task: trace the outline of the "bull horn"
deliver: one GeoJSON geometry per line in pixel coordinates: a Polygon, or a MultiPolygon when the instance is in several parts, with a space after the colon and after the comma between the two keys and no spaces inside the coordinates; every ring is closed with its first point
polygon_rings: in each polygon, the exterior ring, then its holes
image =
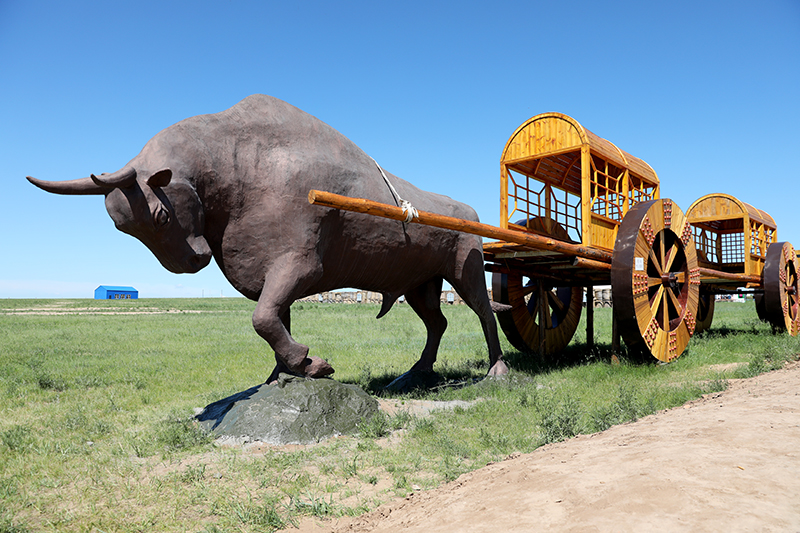
{"type": "Polygon", "coordinates": [[[118,171],[110,174],[102,174],[99,176],[91,175],[91,179],[99,186],[107,188],[127,188],[134,184],[136,177],[136,170],[132,167],[126,167],[118,171]]]}
{"type": "Polygon", "coordinates": [[[111,189],[99,185],[89,177],[74,180],[53,182],[41,180],[28,176],[27,180],[36,186],[48,192],[57,194],[70,195],[103,195],[111,189]]]}

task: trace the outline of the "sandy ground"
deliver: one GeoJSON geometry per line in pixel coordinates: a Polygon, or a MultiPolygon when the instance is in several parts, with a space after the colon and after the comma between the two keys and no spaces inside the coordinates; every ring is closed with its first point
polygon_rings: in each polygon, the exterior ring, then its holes
{"type": "Polygon", "coordinates": [[[784,369],[747,380],[734,381],[728,390],[597,434],[581,436],[499,462],[463,476],[445,486],[391,502],[364,516],[330,521],[307,519],[300,524],[299,532],[414,532],[613,531],[617,532],[674,531],[701,532],[760,531],[800,532],[800,363],[793,363],[784,369]]]}

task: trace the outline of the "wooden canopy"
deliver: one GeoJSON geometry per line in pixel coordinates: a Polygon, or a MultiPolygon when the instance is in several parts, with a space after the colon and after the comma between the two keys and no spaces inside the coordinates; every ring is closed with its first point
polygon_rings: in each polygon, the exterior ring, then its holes
{"type": "MultiPolygon", "coordinates": [[[[526,165],[525,161],[538,160],[546,156],[567,152],[579,152],[583,147],[621,168],[626,169],[653,184],[659,183],[656,173],[646,162],[620,149],[611,142],[596,135],[584,127],[576,120],[564,114],[558,113],[544,113],[533,117],[521,125],[511,136],[506,144],[501,157],[501,163],[518,169],[529,175],[533,174],[535,169],[530,163],[526,165]]],[[[562,181],[572,181],[575,189],[580,190],[580,166],[575,164],[574,156],[565,158],[559,169],[558,158],[554,159],[553,168],[548,171],[541,169],[547,175],[557,176],[562,181]]]]}
{"type": "Polygon", "coordinates": [[[726,221],[748,219],[758,222],[776,230],[776,224],[769,214],[756,208],[749,204],[738,199],[731,195],[722,193],[713,193],[702,197],[694,202],[687,211],[687,217],[692,225],[703,225],[715,230],[724,229],[731,224],[726,221]]]}

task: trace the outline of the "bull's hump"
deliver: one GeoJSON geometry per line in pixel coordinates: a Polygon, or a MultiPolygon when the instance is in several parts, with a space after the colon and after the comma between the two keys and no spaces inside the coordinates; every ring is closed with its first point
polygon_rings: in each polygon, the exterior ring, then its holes
{"type": "Polygon", "coordinates": [[[325,155],[329,156],[334,153],[346,154],[349,159],[354,153],[363,152],[345,136],[328,124],[292,105],[277,98],[261,94],[255,94],[247,97],[228,109],[217,113],[191,117],[163,131],[170,137],[172,132],[180,131],[180,135],[188,135],[204,146],[216,146],[235,143],[246,144],[257,144],[267,148],[283,147],[295,153],[325,155]]]}
{"type": "Polygon", "coordinates": [[[239,124],[256,124],[278,126],[282,129],[289,129],[299,131],[306,131],[314,129],[326,128],[332,130],[333,128],[313,116],[286,102],[271,96],[260,94],[254,94],[245,98],[230,108],[217,114],[218,118],[224,121],[234,121],[239,124]]]}

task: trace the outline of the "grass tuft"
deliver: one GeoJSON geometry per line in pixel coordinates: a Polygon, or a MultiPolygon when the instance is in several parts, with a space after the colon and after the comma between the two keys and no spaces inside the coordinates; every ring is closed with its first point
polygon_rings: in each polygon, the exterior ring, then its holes
{"type": "Polygon", "coordinates": [[[212,435],[204,431],[193,418],[169,418],[161,422],[156,432],[155,439],[157,444],[164,447],[168,451],[187,450],[207,445],[211,443],[214,439],[212,435]]]}
{"type": "Polygon", "coordinates": [[[0,439],[3,445],[11,451],[21,453],[28,450],[33,445],[33,441],[30,428],[22,425],[15,425],[0,433],[0,439]]]}
{"type": "Polygon", "coordinates": [[[540,432],[539,441],[540,445],[561,441],[576,436],[583,431],[581,403],[571,395],[562,394],[545,397],[537,402],[536,408],[540,416],[540,432]]]}

